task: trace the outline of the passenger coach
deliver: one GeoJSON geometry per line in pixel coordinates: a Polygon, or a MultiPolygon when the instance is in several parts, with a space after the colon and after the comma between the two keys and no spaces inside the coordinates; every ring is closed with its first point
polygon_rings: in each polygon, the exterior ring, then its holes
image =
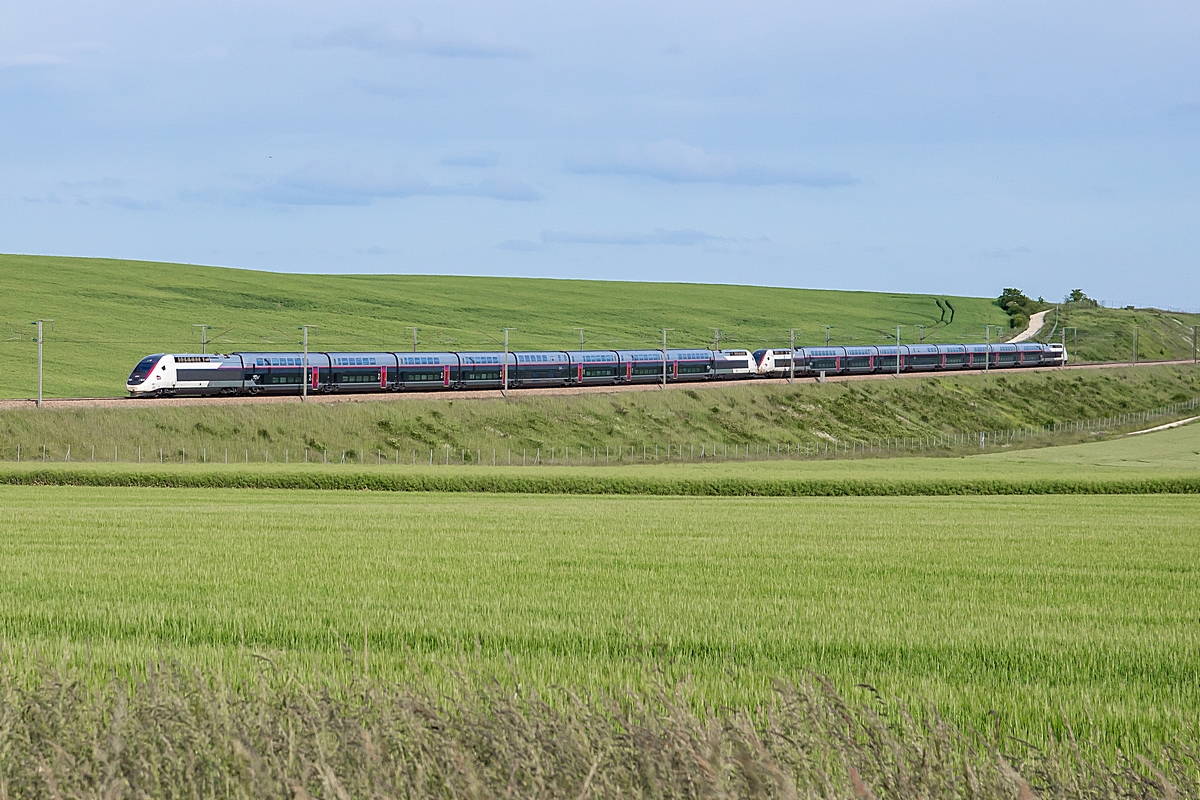
{"type": "Polygon", "coordinates": [[[1066,356],[1062,346],[1024,343],[879,346],[778,348],[754,351],[693,349],[585,351],[477,352],[323,352],[301,353],[251,352],[227,354],[154,354],[139,361],[125,384],[130,396],[300,394],[303,384],[312,393],[354,393],[396,391],[453,390],[605,385],[778,377],[789,376],[793,363],[796,376],[885,372],[901,371],[921,371],[1029,367],[1065,364],[1066,356]]]}

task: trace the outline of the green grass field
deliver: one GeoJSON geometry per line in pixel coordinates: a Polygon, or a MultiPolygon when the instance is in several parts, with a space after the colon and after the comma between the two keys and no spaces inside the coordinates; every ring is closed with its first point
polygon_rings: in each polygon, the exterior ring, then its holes
{"type": "Polygon", "coordinates": [[[301,323],[320,326],[311,343],[312,349],[410,349],[413,325],[420,328],[421,350],[499,349],[503,344],[501,328],[516,328],[510,343],[514,349],[578,347],[577,327],[585,328],[588,348],[652,346],[662,340],[658,329],[669,326],[673,344],[693,346],[712,342],[714,326],[730,346],[786,345],[789,328],[801,329],[800,343],[824,343],[823,325],[832,325],[836,342],[882,343],[897,324],[906,326],[902,334],[916,340],[921,324],[929,341],[981,340],[983,324],[1005,325],[1007,317],[990,299],[729,286],[393,275],[365,276],[292,275],[200,266],[96,259],[0,255],[0,325],[8,330],[0,347],[0,397],[29,397],[36,391],[36,359],[29,320],[55,318],[55,332],[47,334],[45,391],[48,396],[116,396],[124,393],[124,380],[138,359],[151,352],[198,352],[200,334],[191,325],[205,322],[216,339],[209,350],[296,349],[301,323]]]}
{"type": "Polygon", "coordinates": [[[994,709],[1002,724],[1036,740],[1066,717],[1079,733],[1143,749],[1200,711],[1197,497],[744,499],[364,494],[360,493],[3,487],[0,491],[0,633],[6,653],[127,672],[161,656],[216,674],[253,674],[262,654],[288,672],[342,679],[363,670],[364,632],[370,672],[384,678],[458,668],[498,675],[516,674],[541,686],[601,687],[640,686],[655,666],[671,681],[689,676],[694,701],[751,708],[773,679],[817,670],[853,696],[860,681],[915,704],[933,703],[957,723],[991,727],[994,709]]]}
{"type": "Polygon", "coordinates": [[[404,462],[427,458],[431,448],[440,462],[449,450],[455,462],[466,455],[490,464],[493,450],[504,463],[510,450],[532,462],[540,450],[545,461],[569,448],[575,454],[635,449],[665,456],[667,445],[688,455],[719,444],[721,452],[760,453],[782,444],[811,451],[833,444],[1032,427],[1147,410],[1200,397],[1200,367],[1184,365],[1080,371],[951,376],[819,385],[810,382],[791,386],[752,384],[677,390],[559,396],[512,396],[511,400],[455,400],[450,397],[399,398],[391,402],[328,404],[169,406],[135,400],[115,409],[17,409],[0,411],[0,460],[14,461],[20,444],[27,459],[45,445],[50,461],[65,459],[69,445],[73,461],[89,460],[95,446],[98,460],[136,460],[137,447],[148,460],[163,448],[165,461],[197,460],[206,452],[210,460],[221,461],[227,448],[235,461],[249,454],[250,461],[302,459],[306,448],[317,458],[326,450],[337,461],[344,450],[352,461],[374,461],[378,451],[394,462],[398,451],[404,462]]]}
{"type": "Polygon", "coordinates": [[[1192,359],[1194,351],[1193,326],[1200,326],[1200,315],[1169,312],[1148,308],[1126,309],[1096,308],[1082,308],[1072,304],[1066,304],[1046,316],[1046,324],[1037,338],[1043,341],[1064,342],[1064,336],[1069,353],[1080,360],[1105,362],[1132,361],[1134,353],[1134,327],[1138,328],[1138,360],[1192,359]]]}

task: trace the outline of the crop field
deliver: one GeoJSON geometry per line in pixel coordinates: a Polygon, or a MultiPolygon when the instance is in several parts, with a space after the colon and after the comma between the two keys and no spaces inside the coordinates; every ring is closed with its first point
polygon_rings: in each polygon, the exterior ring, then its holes
{"type": "Polygon", "coordinates": [[[578,348],[581,327],[588,348],[643,347],[661,342],[660,327],[670,327],[673,345],[700,346],[714,341],[714,327],[728,346],[747,347],[787,344],[788,330],[796,327],[801,344],[825,343],[825,324],[839,343],[883,343],[899,323],[914,340],[922,334],[931,342],[981,339],[984,324],[1004,325],[1008,318],[991,299],[736,286],[405,275],[340,276],[280,274],[204,266],[96,259],[0,255],[0,293],[6,300],[0,323],[8,332],[0,341],[0,397],[29,397],[36,392],[36,350],[29,321],[39,317],[56,320],[54,333],[47,331],[45,391],[48,396],[121,396],[131,367],[148,352],[199,352],[200,334],[194,323],[210,324],[211,351],[299,349],[299,324],[319,326],[309,344],[313,350],[354,349],[409,350],[416,326],[421,351],[501,349],[504,328],[515,328],[510,341],[513,349],[578,348]]]}
{"type": "Polygon", "coordinates": [[[1178,732],[1182,720],[1200,710],[1198,497],[842,498],[835,499],[595,497],[4,487],[0,489],[0,630],[5,652],[127,674],[162,656],[213,674],[252,675],[266,657],[281,670],[341,680],[365,670],[381,679],[464,670],[515,676],[539,686],[640,687],[654,669],[671,681],[685,679],[694,703],[751,708],[768,693],[772,679],[823,673],[853,697],[860,682],[920,706],[930,702],[961,725],[1003,724],[1036,740],[1065,721],[1104,742],[1144,746],[1178,732]]]}

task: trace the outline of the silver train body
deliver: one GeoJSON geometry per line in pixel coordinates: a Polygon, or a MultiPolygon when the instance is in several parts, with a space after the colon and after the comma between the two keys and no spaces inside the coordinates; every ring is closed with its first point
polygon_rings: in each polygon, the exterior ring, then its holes
{"type": "MultiPolygon", "coordinates": [[[[311,352],[244,352],[228,354],[154,354],[141,360],[127,379],[126,389],[133,397],[300,394],[304,383],[312,394],[485,389],[579,386],[601,386],[661,382],[665,378],[668,383],[789,376],[793,369],[797,377],[896,371],[896,346],[866,346],[757,350],[711,350],[703,348],[654,350],[491,352],[311,352]]],[[[916,345],[899,347],[901,372],[971,369],[1006,368],[1062,365],[1066,356],[1059,345],[1022,344],[998,345],[916,345]]]]}

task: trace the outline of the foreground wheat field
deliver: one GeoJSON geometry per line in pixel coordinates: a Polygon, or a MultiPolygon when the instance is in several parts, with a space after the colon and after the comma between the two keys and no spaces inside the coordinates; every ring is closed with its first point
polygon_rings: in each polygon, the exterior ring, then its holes
{"type": "Polygon", "coordinates": [[[711,707],[751,708],[769,693],[772,680],[821,673],[854,698],[861,683],[918,706],[932,703],[960,725],[1004,727],[1036,739],[1066,724],[1112,746],[1144,747],[1174,736],[1200,709],[1199,497],[745,498],[589,497],[29,487],[2,487],[0,491],[0,638],[12,664],[39,656],[101,674],[137,672],[161,657],[223,675],[253,675],[269,660],[278,670],[338,680],[363,673],[386,680],[464,670],[548,686],[638,688],[651,673],[685,684],[692,701],[711,707]]]}

